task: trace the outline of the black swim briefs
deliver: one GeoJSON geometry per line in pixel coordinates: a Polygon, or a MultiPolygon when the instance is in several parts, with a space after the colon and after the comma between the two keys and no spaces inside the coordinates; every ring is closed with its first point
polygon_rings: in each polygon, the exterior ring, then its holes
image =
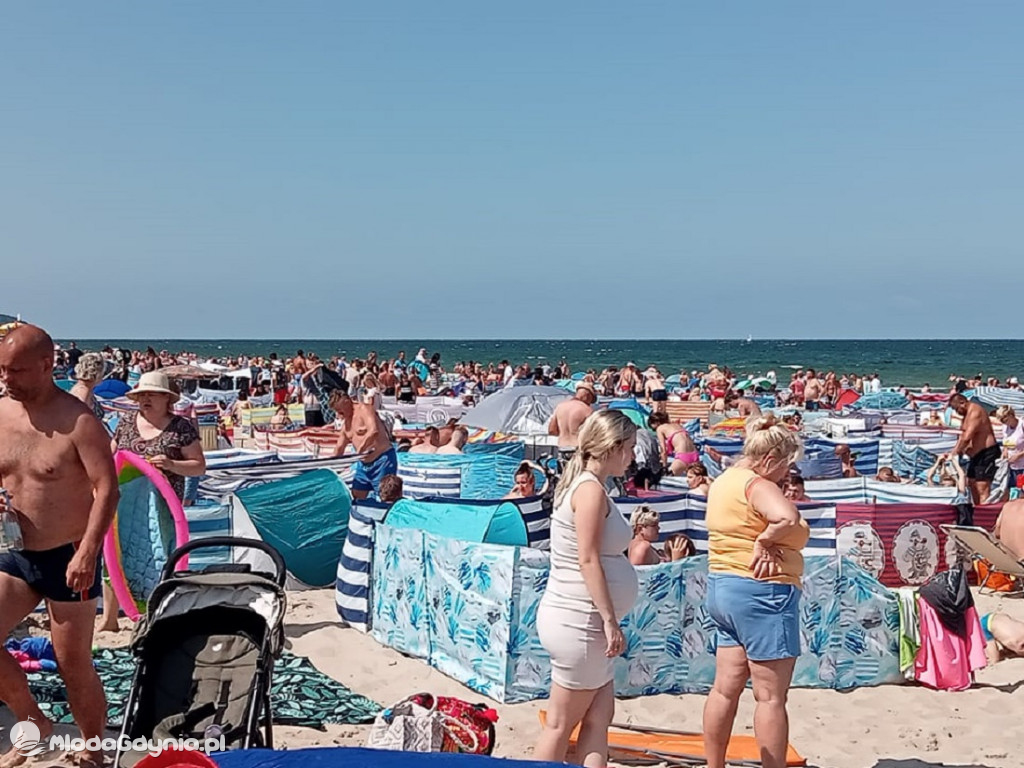
{"type": "Polygon", "coordinates": [[[995,478],[997,470],[997,462],[1001,456],[1001,448],[997,445],[993,445],[980,451],[970,458],[966,472],[966,476],[970,479],[978,481],[991,481],[995,478]]]}
{"type": "Polygon", "coordinates": [[[97,558],[94,580],[90,588],[85,592],[74,592],[67,586],[67,569],[77,550],[77,546],[74,542],[51,549],[42,551],[16,550],[0,553],[0,571],[23,581],[47,599],[57,602],[78,602],[98,598],[101,593],[101,572],[100,557],[97,558]]]}

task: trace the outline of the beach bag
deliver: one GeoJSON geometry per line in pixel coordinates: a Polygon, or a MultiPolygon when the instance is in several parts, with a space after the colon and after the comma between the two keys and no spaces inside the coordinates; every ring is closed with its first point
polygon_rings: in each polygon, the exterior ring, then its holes
{"type": "Polygon", "coordinates": [[[450,716],[438,710],[434,697],[429,694],[417,694],[401,701],[377,714],[366,744],[369,748],[416,752],[441,752],[474,751],[478,746],[474,736],[471,741],[465,737],[467,730],[450,716]],[[417,700],[427,702],[428,706],[421,705],[417,700]]]}
{"type": "Polygon", "coordinates": [[[434,698],[431,694],[423,693],[410,697],[417,703],[426,708],[435,706],[438,711],[447,716],[446,726],[456,742],[458,752],[486,755],[492,754],[496,739],[495,724],[498,719],[497,711],[483,704],[472,704],[459,698],[442,696],[434,698]]]}
{"type": "Polygon", "coordinates": [[[1013,576],[997,572],[990,573],[991,565],[986,559],[979,559],[974,562],[974,568],[978,584],[985,584],[986,589],[996,592],[1012,592],[1017,590],[1017,579],[1013,576]]]}
{"type": "Polygon", "coordinates": [[[966,638],[968,633],[967,611],[974,606],[974,599],[969,587],[965,570],[961,568],[957,568],[934,574],[919,590],[919,596],[929,604],[935,611],[941,624],[948,630],[961,638],[966,638]]]}

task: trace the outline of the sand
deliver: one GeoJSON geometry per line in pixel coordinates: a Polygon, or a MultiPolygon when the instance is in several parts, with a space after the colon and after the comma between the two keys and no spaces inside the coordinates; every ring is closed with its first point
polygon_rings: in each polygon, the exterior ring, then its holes
{"type": "MultiPolygon", "coordinates": [[[[797,689],[792,692],[789,706],[792,744],[814,765],[823,768],[974,768],[1020,768],[1024,763],[1024,692],[1024,659],[1009,659],[979,672],[975,686],[964,692],[936,692],[914,684],[859,689],[851,692],[797,689]]],[[[384,647],[367,635],[338,625],[333,589],[290,593],[286,629],[288,651],[308,658],[324,673],[385,706],[419,690],[490,703],[500,714],[495,755],[529,759],[539,730],[537,714],[544,701],[512,705],[495,704],[421,662],[384,647]]],[[[618,720],[684,730],[700,730],[704,697],[697,695],[659,696],[618,701],[618,720]]],[[[277,726],[274,733],[278,748],[364,744],[369,726],[327,726],[325,731],[277,726]]],[[[1024,621],[1024,600],[977,596],[978,608],[984,612],[997,608],[1024,621]]],[[[752,733],[753,697],[748,690],[741,701],[735,732],[752,733]]],[[[106,647],[128,642],[130,622],[123,618],[121,632],[98,634],[98,643],[106,647]]],[[[13,719],[7,711],[0,720],[7,748],[6,733],[13,719]]]]}

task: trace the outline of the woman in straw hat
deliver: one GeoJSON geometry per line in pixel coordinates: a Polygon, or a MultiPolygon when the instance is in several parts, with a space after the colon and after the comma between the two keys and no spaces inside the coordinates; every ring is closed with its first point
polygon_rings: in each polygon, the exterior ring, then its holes
{"type": "MultiPolygon", "coordinates": [[[[125,450],[138,454],[163,473],[179,499],[184,500],[186,476],[202,476],[207,468],[199,433],[191,421],[173,413],[173,407],[179,398],[168,377],[159,371],[143,373],[136,387],[126,395],[138,405],[138,412],[125,414],[120,419],[112,441],[112,451],[125,450]]],[[[110,586],[104,586],[104,612],[101,630],[117,630],[118,603],[110,586]]]]}

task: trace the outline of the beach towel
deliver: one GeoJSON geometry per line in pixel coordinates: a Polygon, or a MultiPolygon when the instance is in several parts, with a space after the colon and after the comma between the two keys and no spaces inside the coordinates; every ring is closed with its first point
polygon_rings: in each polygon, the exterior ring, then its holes
{"type": "Polygon", "coordinates": [[[23,670],[27,672],[44,671],[57,671],[57,666],[55,653],[51,641],[44,637],[33,636],[20,639],[11,638],[5,644],[5,648],[15,659],[23,670]]]}
{"type": "Polygon", "coordinates": [[[895,590],[898,600],[900,631],[900,671],[913,680],[913,666],[920,647],[920,622],[918,608],[918,591],[916,587],[902,587],[895,590]]]}
{"type": "MultiPolygon", "coordinates": [[[[341,683],[325,675],[315,668],[307,658],[285,653],[275,664],[271,694],[274,723],[322,729],[325,724],[370,724],[381,706],[353,692],[341,683]]],[[[107,698],[109,727],[120,728],[135,669],[135,659],[128,648],[106,648],[94,652],[94,662],[107,698]]],[[[73,723],[63,679],[55,672],[43,671],[28,673],[29,687],[44,714],[54,722],[73,723]]]]}
{"type": "Polygon", "coordinates": [[[985,641],[977,611],[972,605],[964,614],[966,636],[960,636],[946,626],[934,608],[923,597],[919,602],[921,637],[921,646],[915,660],[915,678],[925,685],[935,689],[959,691],[968,689],[973,681],[973,672],[986,666],[985,641]]]}

